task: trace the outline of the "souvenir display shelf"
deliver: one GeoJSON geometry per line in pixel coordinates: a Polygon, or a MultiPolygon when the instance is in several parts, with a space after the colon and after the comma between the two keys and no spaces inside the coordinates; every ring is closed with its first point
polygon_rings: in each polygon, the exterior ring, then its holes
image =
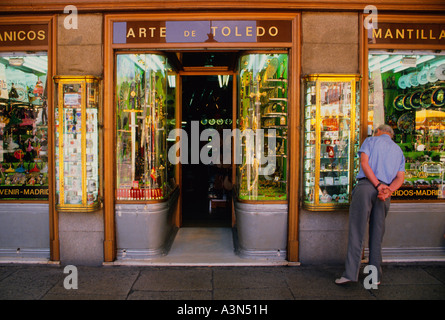
{"type": "Polygon", "coordinates": [[[359,123],[360,119],[359,82],[358,76],[352,75],[309,75],[304,78],[304,147],[303,188],[304,207],[310,210],[323,211],[329,211],[349,204],[351,192],[353,187],[354,179],[359,169],[359,161],[357,153],[359,148],[359,123]]]}
{"type": "Polygon", "coordinates": [[[100,156],[100,125],[101,121],[100,110],[100,78],[89,76],[54,76],[56,90],[56,100],[58,104],[55,109],[55,141],[56,195],[56,209],[60,211],[79,212],[90,212],[98,209],[101,205],[100,156]]]}
{"type": "Polygon", "coordinates": [[[245,54],[240,59],[239,97],[237,115],[237,122],[241,137],[238,141],[241,159],[237,162],[237,195],[239,200],[268,201],[287,201],[287,143],[288,91],[288,55],[279,53],[263,54],[245,54]]]}
{"type": "Polygon", "coordinates": [[[167,58],[160,54],[118,54],[116,61],[116,141],[117,145],[116,160],[117,171],[116,200],[121,202],[130,201],[165,201],[177,185],[174,178],[175,168],[171,161],[168,161],[168,148],[174,143],[167,140],[169,132],[176,127],[175,118],[176,75],[169,64],[167,58]]]}

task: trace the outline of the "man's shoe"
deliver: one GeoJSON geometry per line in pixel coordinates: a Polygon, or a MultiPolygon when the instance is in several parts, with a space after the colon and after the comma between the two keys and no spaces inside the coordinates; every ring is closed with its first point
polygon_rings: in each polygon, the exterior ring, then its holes
{"type": "Polygon", "coordinates": [[[342,277],[340,278],[335,280],[335,284],[339,285],[343,285],[348,283],[352,281],[344,277],[342,277]]]}

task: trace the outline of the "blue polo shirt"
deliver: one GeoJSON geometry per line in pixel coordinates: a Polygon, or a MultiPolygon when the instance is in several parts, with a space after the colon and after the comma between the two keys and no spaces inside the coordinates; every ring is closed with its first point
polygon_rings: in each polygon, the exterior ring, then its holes
{"type": "MultiPolygon", "coordinates": [[[[369,156],[369,164],[377,179],[389,185],[394,179],[399,171],[405,172],[405,158],[403,152],[399,146],[392,140],[390,136],[386,134],[381,134],[383,135],[366,138],[358,152],[360,158],[362,151],[369,156]]],[[[358,179],[366,177],[360,165],[360,170],[357,176],[358,179]]]]}

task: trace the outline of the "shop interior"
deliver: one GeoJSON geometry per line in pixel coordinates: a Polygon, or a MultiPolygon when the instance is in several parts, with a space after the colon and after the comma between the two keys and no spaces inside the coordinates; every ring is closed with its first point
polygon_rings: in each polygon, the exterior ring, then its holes
{"type": "MultiPolygon", "coordinates": [[[[230,227],[232,207],[231,201],[232,193],[232,165],[223,163],[222,140],[220,150],[213,150],[213,145],[209,145],[209,141],[200,141],[199,148],[200,152],[205,152],[212,156],[212,152],[218,153],[221,159],[220,163],[212,163],[194,162],[190,159],[187,164],[182,163],[182,218],[183,226],[207,226],[230,227]]],[[[232,129],[232,97],[233,83],[231,75],[208,75],[206,76],[182,76],[182,127],[191,139],[195,139],[192,135],[192,126],[199,127],[200,138],[204,130],[211,129],[218,137],[223,137],[223,129],[232,129]]],[[[188,154],[190,158],[193,151],[189,142],[189,150],[188,154]]]]}

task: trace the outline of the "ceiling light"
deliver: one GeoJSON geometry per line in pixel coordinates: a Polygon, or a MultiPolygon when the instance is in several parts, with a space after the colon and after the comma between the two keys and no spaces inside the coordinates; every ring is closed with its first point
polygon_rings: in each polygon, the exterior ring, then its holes
{"type": "Polygon", "coordinates": [[[22,66],[24,63],[24,58],[9,58],[9,65],[12,66],[22,66]]]}

